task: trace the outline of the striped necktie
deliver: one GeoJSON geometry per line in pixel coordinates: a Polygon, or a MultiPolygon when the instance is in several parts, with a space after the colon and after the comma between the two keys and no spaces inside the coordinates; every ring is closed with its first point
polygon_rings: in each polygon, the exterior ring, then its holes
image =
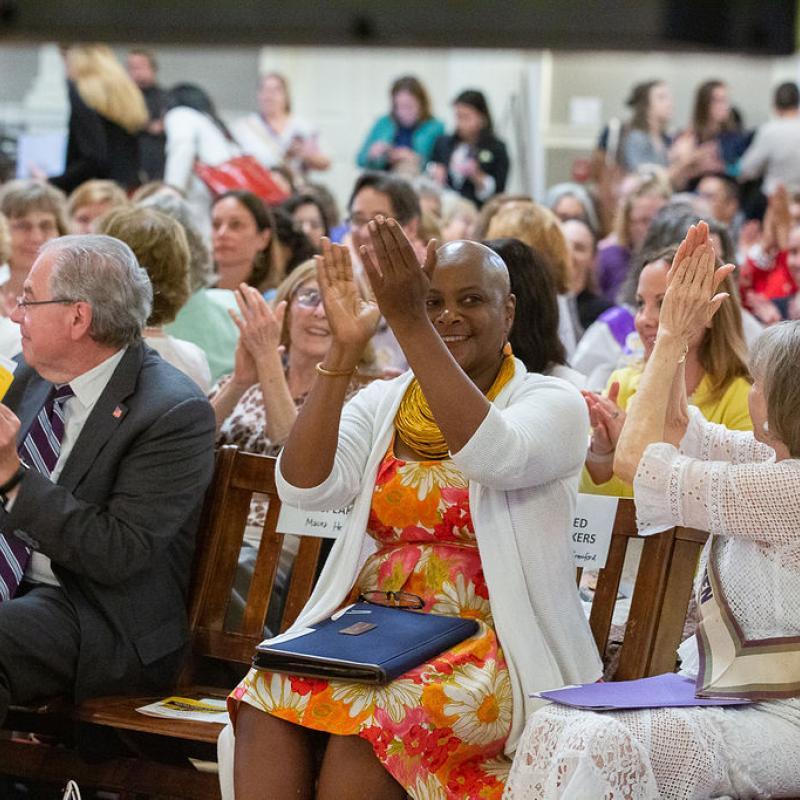
{"type": "MultiPolygon", "coordinates": [[[[20,458],[33,468],[49,478],[58,460],[65,428],[64,423],[64,403],[75,395],[68,383],[53,389],[44,405],[34,420],[26,436],[18,450],[20,458]]],[[[0,602],[12,599],[22,578],[32,551],[17,537],[0,533],[0,602]]]]}

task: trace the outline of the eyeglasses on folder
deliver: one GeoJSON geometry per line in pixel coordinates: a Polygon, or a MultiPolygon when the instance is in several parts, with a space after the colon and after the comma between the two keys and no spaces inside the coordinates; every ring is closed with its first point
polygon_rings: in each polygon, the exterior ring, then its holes
{"type": "Polygon", "coordinates": [[[422,609],[425,604],[421,597],[413,593],[401,591],[390,591],[370,590],[360,594],[358,600],[377,605],[399,608],[410,609],[422,609]]]}

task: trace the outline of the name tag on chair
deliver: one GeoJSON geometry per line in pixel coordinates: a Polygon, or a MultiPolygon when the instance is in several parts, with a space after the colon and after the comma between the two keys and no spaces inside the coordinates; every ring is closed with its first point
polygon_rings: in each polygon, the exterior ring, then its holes
{"type": "Polygon", "coordinates": [[[615,497],[578,493],[575,515],[570,531],[571,541],[576,567],[597,570],[605,566],[613,530],[619,498],[615,497]]]}

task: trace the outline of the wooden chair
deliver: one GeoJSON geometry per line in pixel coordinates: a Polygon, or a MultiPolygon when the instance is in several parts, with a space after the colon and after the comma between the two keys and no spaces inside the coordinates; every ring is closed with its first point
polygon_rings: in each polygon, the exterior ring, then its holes
{"type": "Polygon", "coordinates": [[[649,537],[640,537],[636,528],[635,507],[632,499],[620,499],[605,567],[599,571],[590,617],[590,626],[600,653],[606,654],[614,609],[628,546],[633,539],[642,539],[643,543],[629,614],[614,680],[631,680],[674,671],[676,664],[676,649],[680,642],[700,553],[709,534],[693,529],[677,527],[649,537]]]}
{"type": "MultiPolygon", "coordinates": [[[[275,531],[280,507],[275,486],[273,458],[239,452],[235,447],[225,446],[217,454],[214,481],[210,487],[199,532],[190,593],[189,619],[192,645],[174,690],[151,697],[118,697],[93,699],[74,708],[54,703],[41,709],[14,709],[5,723],[6,730],[56,733],[58,747],[0,738],[0,774],[56,782],[73,777],[79,784],[109,790],[202,800],[220,797],[216,773],[195,770],[188,758],[215,761],[215,742],[223,725],[148,717],[136,712],[136,708],[172,694],[191,697],[225,696],[247,668],[256,645],[263,639],[263,629],[269,608],[283,536],[275,531]],[[237,630],[225,630],[226,616],[251,500],[255,493],[268,495],[269,506],[244,614],[237,630]],[[75,748],[62,746],[87,738],[97,740],[119,739],[123,747],[114,747],[114,756],[93,763],[83,758],[75,748]],[[227,677],[215,686],[208,686],[208,676],[221,672],[227,677]]],[[[281,631],[293,622],[310,594],[316,576],[322,540],[314,537],[302,537],[293,567],[281,621],[281,631]]]]}

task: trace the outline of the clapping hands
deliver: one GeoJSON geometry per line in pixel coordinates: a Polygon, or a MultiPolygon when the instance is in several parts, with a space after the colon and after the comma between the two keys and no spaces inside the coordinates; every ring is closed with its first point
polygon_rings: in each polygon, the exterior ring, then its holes
{"type": "Polygon", "coordinates": [[[708,327],[714,314],[729,295],[725,292],[717,293],[717,289],[725,278],[736,268],[730,264],[716,268],[715,254],[709,239],[709,230],[705,221],[698,224],[690,227],[686,237],[680,245],[667,275],[667,289],[660,313],[659,333],[680,338],[687,344],[695,338],[698,332],[708,327]]]}
{"type": "Polygon", "coordinates": [[[596,456],[603,456],[610,455],[615,449],[626,417],[625,412],[618,404],[620,385],[616,380],[611,384],[607,397],[590,391],[582,391],[589,413],[592,430],[590,449],[596,456]]]}
{"type": "Polygon", "coordinates": [[[380,310],[393,329],[404,323],[416,324],[427,319],[426,302],[437,259],[435,240],[431,240],[427,246],[424,264],[420,265],[413,246],[399,224],[393,219],[379,216],[368,225],[373,252],[363,245],[360,254],[380,310]]]}
{"type": "Polygon", "coordinates": [[[273,312],[259,290],[243,283],[235,294],[240,315],[230,310],[230,315],[240,332],[235,355],[233,379],[236,384],[249,387],[258,381],[258,364],[270,356],[282,350],[280,342],[286,307],[286,301],[280,302],[273,312]]]}
{"type": "Polygon", "coordinates": [[[350,253],[346,246],[331,243],[327,237],[322,237],[322,255],[316,256],[318,281],[328,322],[335,342],[357,352],[356,362],[376,329],[380,314],[377,306],[374,302],[363,297],[354,279],[350,253]]]}

